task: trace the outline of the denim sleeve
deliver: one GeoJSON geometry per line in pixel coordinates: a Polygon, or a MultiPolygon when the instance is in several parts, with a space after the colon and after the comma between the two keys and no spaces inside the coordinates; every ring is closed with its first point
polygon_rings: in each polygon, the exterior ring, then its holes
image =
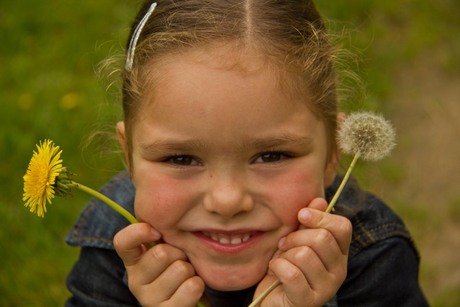
{"type": "Polygon", "coordinates": [[[406,239],[402,237],[392,237],[374,244],[364,249],[349,260],[348,269],[349,274],[339,291],[338,296],[338,306],[364,306],[368,307],[387,306],[423,307],[428,305],[418,283],[418,269],[419,264],[418,257],[410,242],[406,239]]]}
{"type": "Polygon", "coordinates": [[[107,307],[136,306],[140,306],[135,298],[131,293],[125,281],[125,270],[122,262],[114,250],[105,249],[90,247],[82,247],[79,259],[74,266],[67,279],[67,286],[72,295],[67,301],[65,307],[82,306],[107,307]]]}

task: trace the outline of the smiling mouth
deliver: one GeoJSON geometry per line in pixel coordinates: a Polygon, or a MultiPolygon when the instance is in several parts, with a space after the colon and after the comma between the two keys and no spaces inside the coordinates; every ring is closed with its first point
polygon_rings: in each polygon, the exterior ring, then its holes
{"type": "Polygon", "coordinates": [[[230,234],[204,231],[201,233],[207,237],[214,241],[219,243],[223,245],[236,245],[241,244],[249,240],[253,235],[253,233],[230,234]]]}

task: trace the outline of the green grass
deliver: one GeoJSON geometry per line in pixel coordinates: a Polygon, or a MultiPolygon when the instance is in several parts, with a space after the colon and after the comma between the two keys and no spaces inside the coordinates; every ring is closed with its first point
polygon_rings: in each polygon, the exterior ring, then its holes
{"type": "MultiPolygon", "coordinates": [[[[99,151],[100,145],[92,143],[87,147],[88,138],[94,131],[112,129],[115,119],[119,117],[119,103],[112,91],[106,91],[107,82],[95,79],[95,71],[99,62],[120,48],[129,27],[128,21],[135,13],[136,5],[129,1],[82,1],[70,0],[66,1],[2,1],[0,8],[0,29],[2,40],[0,47],[0,80],[1,122],[0,139],[2,146],[0,151],[2,192],[0,196],[0,252],[2,260],[0,264],[0,306],[61,306],[68,295],[65,285],[66,275],[78,256],[78,250],[67,246],[64,242],[65,236],[89,197],[77,192],[75,197],[67,200],[57,199],[48,207],[49,211],[44,220],[29,213],[22,205],[22,179],[36,142],[49,137],[62,147],[65,165],[78,174],[78,179],[91,186],[99,187],[112,175],[122,168],[120,157],[109,150],[99,151]]],[[[97,140],[112,143],[111,138],[104,135],[97,140]]]]}
{"type": "MultiPolygon", "coordinates": [[[[88,138],[94,130],[110,131],[119,115],[119,100],[115,92],[106,89],[107,83],[96,78],[95,70],[101,60],[120,49],[126,38],[130,20],[134,16],[138,2],[115,0],[80,1],[74,0],[23,1],[2,1],[0,8],[0,31],[2,39],[0,46],[0,100],[1,104],[0,121],[2,126],[0,130],[0,181],[2,188],[0,195],[0,256],[0,306],[61,306],[68,295],[64,279],[78,255],[78,250],[67,246],[63,239],[89,196],[78,193],[71,200],[55,199],[45,219],[34,217],[22,204],[22,179],[35,144],[39,139],[50,138],[62,147],[65,165],[78,174],[81,181],[92,187],[98,187],[123,167],[119,155],[111,151],[113,140],[110,135],[103,134],[87,147],[88,138]]],[[[396,85],[392,78],[393,74],[428,50],[433,50],[432,55],[447,74],[456,74],[460,65],[460,41],[457,34],[460,30],[456,12],[460,9],[459,2],[454,0],[434,1],[372,1],[366,0],[338,1],[317,1],[321,11],[333,21],[329,25],[338,31],[349,29],[341,43],[357,52],[360,60],[353,68],[366,85],[365,91],[359,89],[349,95],[345,103],[345,109],[351,110],[363,108],[387,112],[396,108],[386,101],[396,85]]],[[[396,183],[406,179],[397,166],[389,162],[377,166],[359,165],[357,172],[358,177],[365,177],[369,171],[383,176],[382,180],[396,183]]],[[[453,306],[459,303],[458,289],[454,285],[431,299],[440,306],[453,306]]],[[[423,210],[415,212],[401,205],[400,213],[408,219],[412,228],[422,227],[430,217],[423,210]]],[[[460,211],[457,199],[452,201],[451,209],[457,220],[460,211]]],[[[378,181],[365,184],[370,189],[374,188],[378,181]]],[[[415,235],[417,240],[424,241],[422,232],[415,235]]]]}
{"type": "Polygon", "coordinates": [[[316,1],[321,11],[330,21],[330,26],[338,32],[344,32],[342,44],[360,57],[355,67],[351,66],[365,82],[366,90],[364,94],[358,91],[348,97],[343,106],[350,111],[362,108],[381,111],[388,111],[385,100],[396,85],[393,81],[392,76],[396,71],[417,59],[421,55],[433,57],[437,63],[447,71],[457,71],[460,67],[460,60],[457,56],[460,52],[460,42],[457,34],[460,29],[460,25],[452,11],[459,8],[459,3],[454,0],[438,1],[431,0],[425,1],[412,0],[398,1],[357,0],[352,2],[348,1],[316,1]]]}

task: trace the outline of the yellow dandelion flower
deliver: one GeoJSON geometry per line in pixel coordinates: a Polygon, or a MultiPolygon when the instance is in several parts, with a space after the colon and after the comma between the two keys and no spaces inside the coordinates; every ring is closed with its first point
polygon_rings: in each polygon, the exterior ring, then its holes
{"type": "Polygon", "coordinates": [[[37,151],[34,151],[26,173],[23,178],[24,180],[23,200],[26,207],[30,207],[30,211],[37,214],[38,216],[43,217],[46,212],[46,205],[51,202],[55,195],[55,185],[56,179],[59,175],[62,169],[62,160],[60,157],[63,150],[59,150],[59,146],[55,146],[53,142],[49,140],[46,140],[37,145],[37,151]]]}
{"type": "Polygon", "coordinates": [[[34,151],[26,173],[23,178],[24,180],[24,188],[23,199],[25,207],[30,207],[30,211],[37,214],[39,217],[43,217],[46,212],[46,205],[56,196],[65,196],[72,195],[73,189],[77,188],[97,198],[105,203],[132,223],[137,223],[137,219],[133,215],[120,205],[99,192],[72,180],[73,175],[67,168],[63,166],[61,156],[62,151],[50,140],[45,140],[37,145],[37,151],[34,151]]]}

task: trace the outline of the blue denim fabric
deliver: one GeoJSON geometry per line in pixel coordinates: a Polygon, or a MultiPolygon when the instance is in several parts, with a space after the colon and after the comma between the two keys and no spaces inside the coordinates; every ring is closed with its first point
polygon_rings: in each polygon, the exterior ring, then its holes
{"type": "MultiPolygon", "coordinates": [[[[419,257],[410,235],[402,222],[382,201],[370,194],[360,190],[356,184],[350,183],[342,194],[336,207],[336,213],[348,217],[353,225],[353,233],[348,264],[348,273],[345,281],[338,291],[336,296],[325,306],[331,307],[336,306],[428,306],[418,282],[419,257]]],[[[81,248],[80,256],[69,275],[66,283],[73,296],[66,301],[66,306],[139,306],[138,302],[128,289],[125,267],[113,248],[112,239],[117,232],[129,224],[126,220],[107,206],[96,199],[92,199],[81,213],[80,217],[66,238],[67,243],[81,248]]],[[[132,212],[135,190],[126,171],[114,176],[100,191],[132,212]]],[[[238,297],[239,302],[223,303],[228,297],[229,293],[206,289],[206,296],[215,302],[214,306],[247,306],[252,298],[254,288],[233,293],[232,298],[238,297]]],[[[326,195],[329,200],[339,184],[339,177],[331,188],[326,191],[326,195]]]]}

